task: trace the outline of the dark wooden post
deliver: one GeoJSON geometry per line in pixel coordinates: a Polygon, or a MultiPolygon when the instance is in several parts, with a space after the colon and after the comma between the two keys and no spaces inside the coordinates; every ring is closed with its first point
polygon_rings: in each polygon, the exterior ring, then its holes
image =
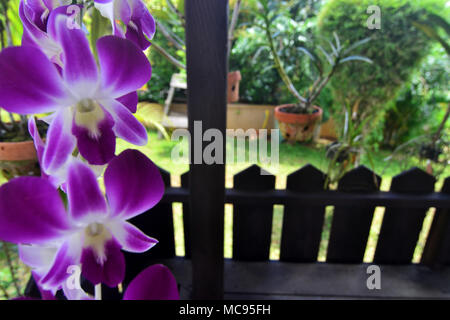
{"type": "Polygon", "coordinates": [[[187,0],[185,4],[188,99],[188,121],[191,134],[191,160],[189,181],[190,185],[190,201],[191,217],[190,221],[191,251],[193,274],[193,299],[223,299],[223,254],[225,179],[225,164],[206,164],[200,158],[201,164],[194,163],[194,150],[203,152],[205,145],[210,144],[199,141],[200,137],[194,135],[194,121],[201,121],[202,128],[201,134],[210,128],[214,128],[222,131],[223,141],[223,154],[225,158],[226,102],[227,70],[227,36],[228,14],[228,0],[187,0]]]}

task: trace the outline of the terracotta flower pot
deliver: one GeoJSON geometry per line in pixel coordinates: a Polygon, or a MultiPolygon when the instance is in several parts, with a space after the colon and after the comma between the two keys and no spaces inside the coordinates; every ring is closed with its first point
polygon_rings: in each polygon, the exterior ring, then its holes
{"type": "Polygon", "coordinates": [[[26,175],[40,175],[40,170],[36,152],[33,141],[29,140],[30,141],[16,142],[0,142],[0,169],[6,179],[10,179],[14,177],[26,175]]]}
{"type": "Polygon", "coordinates": [[[300,142],[309,141],[313,137],[314,131],[316,127],[321,121],[323,112],[321,108],[317,106],[314,106],[314,109],[318,111],[311,114],[301,114],[291,113],[284,111],[284,109],[295,105],[291,104],[285,104],[285,105],[276,106],[274,114],[279,123],[279,127],[283,138],[290,142],[294,142],[296,141],[300,142]]]}
{"type": "Polygon", "coordinates": [[[227,96],[227,100],[229,103],[233,102],[237,102],[239,99],[239,82],[240,82],[242,78],[240,72],[241,71],[236,71],[228,73],[228,83],[227,96]]]}

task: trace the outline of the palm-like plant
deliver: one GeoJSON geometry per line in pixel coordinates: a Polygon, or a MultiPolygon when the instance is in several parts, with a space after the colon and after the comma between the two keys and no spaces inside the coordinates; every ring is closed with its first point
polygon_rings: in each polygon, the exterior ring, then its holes
{"type": "Polygon", "coordinates": [[[360,46],[370,41],[370,38],[366,38],[347,46],[342,45],[337,33],[333,32],[334,40],[327,40],[330,48],[328,52],[321,45],[317,46],[318,51],[322,54],[320,56],[315,49],[303,47],[298,47],[299,52],[307,55],[317,70],[318,74],[312,85],[308,89],[304,95],[301,95],[295,87],[282,64],[279,54],[275,46],[274,37],[272,33],[272,24],[277,18],[276,12],[272,7],[272,3],[267,0],[260,0],[260,14],[263,19],[264,23],[263,27],[267,38],[269,48],[273,57],[275,66],[287,88],[297,101],[292,110],[293,113],[312,113],[314,109],[312,106],[317,97],[338,69],[341,64],[352,61],[360,61],[372,63],[370,59],[366,57],[358,55],[351,55],[351,52],[360,46]]]}

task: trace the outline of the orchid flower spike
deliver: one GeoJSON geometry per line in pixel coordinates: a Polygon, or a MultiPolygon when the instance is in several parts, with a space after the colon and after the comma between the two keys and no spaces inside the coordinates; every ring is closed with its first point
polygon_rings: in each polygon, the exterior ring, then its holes
{"type": "Polygon", "coordinates": [[[150,45],[150,41],[153,37],[155,33],[155,21],[143,2],[142,0],[94,0],[95,7],[100,11],[101,15],[107,18],[111,21],[114,35],[131,40],[139,47],[143,50],[147,49],[150,45]],[[117,21],[121,21],[126,26],[126,30],[123,30],[117,21]]]}
{"type": "Polygon", "coordinates": [[[106,164],[113,158],[115,151],[116,136],[136,145],[144,145],[148,142],[146,128],[131,114],[136,111],[137,99],[136,90],[146,83],[151,78],[151,65],[143,52],[130,41],[113,36],[102,37],[97,42],[97,48],[100,70],[97,65],[86,38],[82,30],[68,28],[67,22],[68,16],[53,11],[50,15],[46,31],[62,45],[64,66],[61,72],[38,48],[27,46],[6,48],[0,54],[0,105],[8,111],[21,114],[32,114],[53,112],[51,121],[47,134],[47,142],[43,154],[42,165],[45,172],[52,174],[64,165],[77,146],[80,153],[90,164],[99,165],[106,164]]]}
{"type": "Polygon", "coordinates": [[[145,155],[136,150],[127,149],[109,162],[104,174],[105,190],[107,201],[101,192],[94,173],[86,164],[80,161],[73,161],[68,168],[67,190],[68,200],[67,212],[57,190],[47,179],[35,177],[18,177],[0,187],[0,239],[20,244],[20,256],[24,262],[31,266],[39,278],[38,283],[45,290],[55,291],[61,287],[70,274],[66,272],[70,266],[82,264],[81,270],[84,277],[95,285],[101,283],[113,287],[122,282],[125,274],[125,262],[122,250],[133,252],[145,252],[157,243],[155,239],[148,237],[133,225],[126,221],[150,209],[160,201],[164,191],[164,184],[158,169],[145,155]]]}

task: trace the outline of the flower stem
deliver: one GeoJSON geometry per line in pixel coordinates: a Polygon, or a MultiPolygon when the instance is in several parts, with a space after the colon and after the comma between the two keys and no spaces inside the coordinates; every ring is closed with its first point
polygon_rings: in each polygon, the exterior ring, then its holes
{"type": "Polygon", "coordinates": [[[101,283],[96,285],[95,286],[95,300],[102,300],[102,290],[101,283]]]}

